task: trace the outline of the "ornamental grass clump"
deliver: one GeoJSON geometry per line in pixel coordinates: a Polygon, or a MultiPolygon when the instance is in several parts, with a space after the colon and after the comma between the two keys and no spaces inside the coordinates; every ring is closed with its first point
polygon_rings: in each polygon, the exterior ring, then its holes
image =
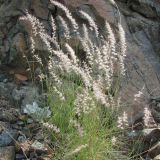
{"type": "Polygon", "coordinates": [[[25,16],[19,19],[30,24],[32,29],[29,34],[30,40],[31,52],[41,67],[45,74],[44,79],[46,86],[46,90],[48,98],[47,102],[51,109],[53,114],[50,120],[43,123],[49,128],[55,128],[53,129],[59,132],[49,132],[53,142],[53,146],[56,148],[55,155],[55,159],[74,159],[78,160],[97,159],[105,159],[104,157],[110,156],[109,150],[111,147],[112,141],[110,136],[106,135],[115,130],[115,121],[116,115],[113,108],[117,105],[116,100],[111,92],[114,80],[118,76],[118,80],[125,74],[124,66],[124,62],[126,47],[125,34],[120,23],[118,25],[119,40],[116,40],[112,28],[108,22],[105,23],[105,28],[103,34],[99,32],[99,29],[94,19],[87,13],[82,10],[78,12],[89,22],[86,24],[80,24],[76,22],[68,8],[57,1],[51,0],[51,4],[59,8],[66,15],[63,17],[58,15],[56,19],[50,17],[52,32],[50,35],[45,29],[42,22],[27,11],[25,16]],[[45,56],[47,60],[47,65],[44,66],[42,57],[36,50],[36,46],[37,40],[42,43],[45,51],[43,57],[45,56]],[[79,42],[75,48],[70,41],[73,37],[79,42]],[[80,58],[79,47],[83,50],[84,59],[80,58]],[[58,29],[59,27],[61,27],[63,34],[59,36],[58,29]],[[94,34],[95,41],[90,34],[94,34]],[[60,25],[60,26],[56,23],[58,20],[60,25]]]}

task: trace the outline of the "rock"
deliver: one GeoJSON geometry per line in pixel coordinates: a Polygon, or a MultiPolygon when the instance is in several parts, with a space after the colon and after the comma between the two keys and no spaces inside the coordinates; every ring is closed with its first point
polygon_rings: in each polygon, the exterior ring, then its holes
{"type": "Polygon", "coordinates": [[[47,8],[47,2],[46,4],[47,0],[46,2],[42,4],[42,1],[40,0],[36,0],[32,2],[32,10],[34,10],[36,17],[38,17],[44,20],[47,20],[48,19],[49,11],[47,8]]]}
{"type": "Polygon", "coordinates": [[[6,129],[0,133],[0,147],[2,147],[7,146],[14,143],[17,138],[18,133],[17,132],[17,131],[10,129],[6,129]]]}
{"type": "Polygon", "coordinates": [[[144,146],[144,151],[148,150],[150,147],[151,146],[159,141],[160,137],[160,128],[146,128],[148,129],[139,130],[135,130],[127,133],[127,135],[129,138],[140,139],[142,140],[142,143],[144,143],[143,148],[144,146]]]}
{"type": "Polygon", "coordinates": [[[21,129],[23,133],[27,138],[32,137],[33,131],[33,129],[31,130],[32,129],[27,127],[29,126],[25,127],[22,129],[21,129]],[[32,131],[32,132],[31,133],[31,131],[32,131]]]}
{"type": "Polygon", "coordinates": [[[31,145],[31,150],[33,150],[38,153],[47,153],[48,152],[48,148],[46,147],[47,146],[37,141],[33,141],[35,142],[31,145]]]}
{"type": "Polygon", "coordinates": [[[146,129],[140,130],[135,130],[127,133],[127,136],[128,138],[133,140],[134,141],[140,141],[141,145],[140,150],[140,152],[145,152],[147,151],[154,145],[158,142],[159,142],[160,138],[160,129],[158,128],[150,128],[146,129]]]}
{"type": "Polygon", "coordinates": [[[20,33],[16,34],[16,35],[13,39],[13,41],[12,46],[13,44],[12,48],[13,46],[17,51],[17,52],[21,53],[21,56],[23,56],[23,53],[26,49],[26,45],[25,38],[23,33],[20,33]]]}
{"type": "Polygon", "coordinates": [[[41,120],[45,118],[49,118],[51,114],[51,110],[50,112],[49,107],[40,108],[36,102],[32,102],[34,103],[32,105],[28,104],[27,103],[23,110],[23,112],[37,119],[41,119],[41,120]]]}
{"type": "Polygon", "coordinates": [[[2,95],[6,97],[13,102],[13,101],[21,105],[22,109],[26,104],[31,103],[33,103],[33,101],[37,100],[37,102],[41,101],[42,97],[40,97],[39,92],[39,91],[38,87],[34,86],[29,83],[28,82],[27,86],[22,86],[24,85],[19,86],[16,84],[12,82],[8,82],[6,83],[0,82],[0,96],[2,95]]]}
{"type": "Polygon", "coordinates": [[[136,0],[133,2],[134,1],[129,1],[129,5],[131,8],[132,9],[137,12],[145,16],[145,17],[152,18],[157,18],[160,14],[159,7],[158,9],[159,2],[155,0],[156,1],[146,1],[140,0],[136,0]]]}
{"type": "MultiPolygon", "coordinates": [[[[157,36],[153,36],[152,32],[149,26],[152,24],[152,31],[153,29],[156,33],[157,32],[157,28],[159,25],[158,21],[152,21],[136,13],[136,8],[135,8],[134,12],[124,4],[118,3],[119,6],[121,10],[124,15],[122,19],[124,28],[126,33],[127,41],[127,54],[125,63],[127,67],[126,76],[123,81],[121,92],[122,101],[131,105],[130,106],[126,108],[128,115],[128,117],[135,119],[139,114],[144,112],[144,107],[147,105],[150,95],[152,95],[156,98],[160,93],[160,89],[156,87],[160,85],[159,76],[160,68],[160,64],[158,60],[159,58],[156,54],[154,47],[152,44],[157,43],[158,43],[157,36]],[[140,90],[142,92],[142,96],[135,100],[135,95],[139,93],[140,90]],[[130,14],[131,15],[127,15],[126,12],[130,14]],[[150,38],[148,40],[148,34],[150,38]],[[124,12],[125,9],[125,14],[124,12]]],[[[136,4],[136,2],[134,1],[130,1],[134,4],[136,4]]],[[[142,8],[141,11],[143,12],[142,8]]],[[[151,2],[150,0],[148,1],[151,2]]]]}
{"type": "Polygon", "coordinates": [[[34,137],[35,140],[39,141],[43,141],[45,138],[44,139],[45,136],[43,132],[43,130],[39,130],[34,137]]]}
{"type": "Polygon", "coordinates": [[[14,0],[14,1],[3,3],[1,7],[0,13],[0,17],[2,18],[6,17],[10,17],[13,16],[13,17],[22,15],[22,12],[19,11],[22,10],[26,9],[24,8],[29,5],[29,1],[28,3],[26,0],[22,2],[23,1],[19,2],[18,0],[14,0]],[[20,10],[19,10],[14,6],[19,6],[19,8],[20,10]]]}
{"type": "Polygon", "coordinates": [[[0,108],[6,110],[4,109],[9,109],[13,107],[14,106],[11,106],[9,102],[4,96],[0,96],[0,108]]]}
{"type": "Polygon", "coordinates": [[[5,96],[11,99],[12,99],[12,95],[11,97],[12,94],[12,90],[17,86],[13,83],[8,82],[10,83],[6,83],[0,82],[0,96],[5,96]]]}
{"type": "Polygon", "coordinates": [[[13,146],[9,146],[7,147],[0,147],[0,160],[14,160],[15,158],[15,147],[13,146]]]}
{"type": "Polygon", "coordinates": [[[155,159],[152,160],[160,160],[160,155],[157,156],[153,158],[155,159]]]}
{"type": "Polygon", "coordinates": [[[152,114],[154,118],[157,123],[160,123],[160,112],[157,111],[153,109],[151,110],[152,112],[152,114]]]}
{"type": "Polygon", "coordinates": [[[32,103],[36,100],[38,101],[39,96],[38,87],[30,85],[26,86],[23,86],[19,88],[14,88],[13,92],[12,90],[12,95],[14,99],[15,100],[20,102],[21,100],[22,102],[22,106],[21,106],[22,108],[26,106],[26,104],[28,104],[32,103]]]}
{"type": "Polygon", "coordinates": [[[16,130],[22,130],[22,127],[16,124],[12,124],[12,128],[16,130]]]}
{"type": "Polygon", "coordinates": [[[18,137],[17,141],[21,143],[23,143],[28,139],[24,136],[26,135],[22,135],[18,137]]]}
{"type": "Polygon", "coordinates": [[[113,24],[114,22],[113,10],[114,10],[110,4],[110,3],[104,0],[98,1],[100,0],[93,0],[95,1],[89,0],[88,1],[82,0],[71,0],[66,2],[66,5],[73,7],[77,9],[83,7],[85,6],[83,5],[86,5],[85,9],[88,5],[90,9],[92,7],[91,12],[88,10],[91,15],[97,15],[95,16],[100,18],[95,20],[97,21],[97,23],[101,23],[97,20],[107,19],[108,22],[113,24]],[[93,9],[94,7],[95,9],[95,10],[93,9]],[[109,12],[106,12],[107,11],[109,12]]]}
{"type": "Polygon", "coordinates": [[[24,127],[25,126],[25,122],[23,121],[17,121],[17,125],[24,127]]]}
{"type": "Polygon", "coordinates": [[[158,112],[160,112],[160,106],[159,99],[157,98],[153,99],[151,99],[151,103],[150,106],[154,113],[154,110],[158,112]]]}
{"type": "Polygon", "coordinates": [[[7,99],[6,101],[6,98],[2,97],[0,97],[0,113],[1,111],[0,117],[0,121],[10,122],[11,123],[16,122],[19,114],[16,108],[12,105],[10,103],[7,99]]]}
{"type": "Polygon", "coordinates": [[[150,149],[151,145],[152,146],[160,140],[160,129],[159,128],[156,128],[152,129],[145,129],[142,131],[142,135],[141,136],[143,139],[143,143],[142,141],[143,145],[143,150],[145,151],[149,149],[150,149]]]}
{"type": "Polygon", "coordinates": [[[25,76],[20,74],[15,74],[15,77],[17,81],[27,81],[28,79],[29,78],[25,76]]]}
{"type": "Polygon", "coordinates": [[[28,124],[32,124],[34,122],[33,119],[29,118],[28,117],[27,122],[28,124]]]}
{"type": "Polygon", "coordinates": [[[0,82],[3,82],[5,78],[5,75],[4,74],[0,74],[0,82]]]}
{"type": "Polygon", "coordinates": [[[158,155],[155,157],[154,158],[153,160],[160,160],[160,155],[158,155]]]}
{"type": "Polygon", "coordinates": [[[127,133],[127,136],[130,138],[135,138],[139,137],[139,133],[134,130],[132,131],[127,133]]]}
{"type": "Polygon", "coordinates": [[[156,142],[158,143],[156,144],[152,147],[151,148],[150,150],[149,148],[148,155],[152,158],[153,158],[160,154],[160,142],[156,142]]]}
{"type": "Polygon", "coordinates": [[[27,141],[21,143],[17,143],[16,146],[16,150],[19,154],[23,154],[23,153],[28,156],[29,154],[29,150],[31,145],[31,141],[27,140],[27,141]]]}
{"type": "Polygon", "coordinates": [[[16,160],[22,160],[27,158],[22,154],[16,154],[16,160]]]}
{"type": "Polygon", "coordinates": [[[18,118],[18,114],[15,110],[15,107],[13,110],[12,108],[9,110],[4,110],[6,109],[2,110],[0,107],[1,114],[0,117],[0,121],[10,122],[11,123],[16,122],[18,118]]]}
{"type": "Polygon", "coordinates": [[[160,140],[160,129],[158,128],[154,128],[152,129],[144,129],[142,132],[142,133],[145,138],[144,137],[145,141],[146,142],[147,142],[151,144],[152,143],[154,143],[160,140]]]}
{"type": "Polygon", "coordinates": [[[157,105],[157,109],[158,107],[160,111],[160,103],[158,103],[157,105]]]}
{"type": "Polygon", "coordinates": [[[52,158],[52,154],[51,156],[41,156],[40,159],[43,160],[50,160],[52,158]]]}
{"type": "Polygon", "coordinates": [[[17,138],[18,133],[17,132],[17,131],[10,128],[9,124],[4,122],[0,122],[0,132],[1,130],[0,135],[0,147],[8,146],[9,145],[13,143],[14,143],[17,138]]]}

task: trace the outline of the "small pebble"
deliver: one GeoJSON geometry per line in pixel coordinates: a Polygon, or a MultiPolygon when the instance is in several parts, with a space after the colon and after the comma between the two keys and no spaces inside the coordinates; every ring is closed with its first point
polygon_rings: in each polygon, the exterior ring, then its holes
{"type": "Polygon", "coordinates": [[[20,160],[25,159],[27,158],[22,154],[16,154],[16,160],[20,160]]]}
{"type": "Polygon", "coordinates": [[[27,140],[25,136],[19,136],[18,138],[18,142],[22,143],[26,141],[27,140]]]}
{"type": "Polygon", "coordinates": [[[32,124],[33,122],[33,120],[29,118],[27,121],[28,124],[32,124]]]}
{"type": "Polygon", "coordinates": [[[24,122],[23,121],[19,121],[16,123],[20,126],[24,126],[24,122]]]}

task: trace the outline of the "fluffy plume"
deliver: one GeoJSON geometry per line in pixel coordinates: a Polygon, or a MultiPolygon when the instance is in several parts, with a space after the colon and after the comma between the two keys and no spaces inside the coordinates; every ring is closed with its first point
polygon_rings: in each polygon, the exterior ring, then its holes
{"type": "Polygon", "coordinates": [[[61,16],[58,16],[58,20],[59,19],[64,31],[63,32],[64,36],[66,39],[70,39],[70,30],[67,23],[66,22],[61,16]]]}
{"type": "Polygon", "coordinates": [[[126,45],[127,47],[126,42],[125,33],[121,24],[119,22],[118,26],[119,30],[120,44],[120,49],[119,60],[121,68],[121,72],[123,76],[125,73],[124,61],[126,54],[126,45]]]}
{"type": "Polygon", "coordinates": [[[75,20],[72,16],[72,15],[66,6],[63,5],[63,4],[53,0],[51,0],[51,3],[56,6],[63,10],[65,12],[66,16],[70,21],[74,30],[74,32],[78,33],[78,27],[79,29],[78,25],[75,20]]]}
{"type": "Polygon", "coordinates": [[[98,37],[99,34],[97,25],[96,24],[90,15],[83,11],[79,11],[80,13],[81,14],[87,19],[92,29],[94,29],[96,36],[98,37]]]}

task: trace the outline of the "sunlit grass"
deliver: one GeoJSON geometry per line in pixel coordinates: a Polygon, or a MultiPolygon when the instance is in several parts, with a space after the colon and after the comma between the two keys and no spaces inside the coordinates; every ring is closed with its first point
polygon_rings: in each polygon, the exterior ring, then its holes
{"type": "Polygon", "coordinates": [[[96,108],[87,114],[83,114],[79,120],[74,113],[74,102],[79,91],[83,89],[83,86],[76,83],[68,80],[64,80],[60,90],[61,90],[64,95],[65,99],[63,102],[50,87],[49,91],[49,95],[48,102],[53,114],[50,120],[50,122],[57,126],[60,130],[60,134],[49,133],[52,139],[53,145],[55,147],[55,151],[53,159],[79,160],[110,160],[115,158],[111,153],[114,149],[112,142],[112,136],[116,135],[118,131],[116,124],[116,116],[115,111],[110,108],[106,108],[97,102],[95,100],[96,108]],[[78,119],[84,132],[83,136],[80,136],[77,130],[70,122],[71,119],[78,119]],[[87,146],[79,151],[80,152],[74,153],[74,152],[80,145],[85,145],[87,146]]]}

